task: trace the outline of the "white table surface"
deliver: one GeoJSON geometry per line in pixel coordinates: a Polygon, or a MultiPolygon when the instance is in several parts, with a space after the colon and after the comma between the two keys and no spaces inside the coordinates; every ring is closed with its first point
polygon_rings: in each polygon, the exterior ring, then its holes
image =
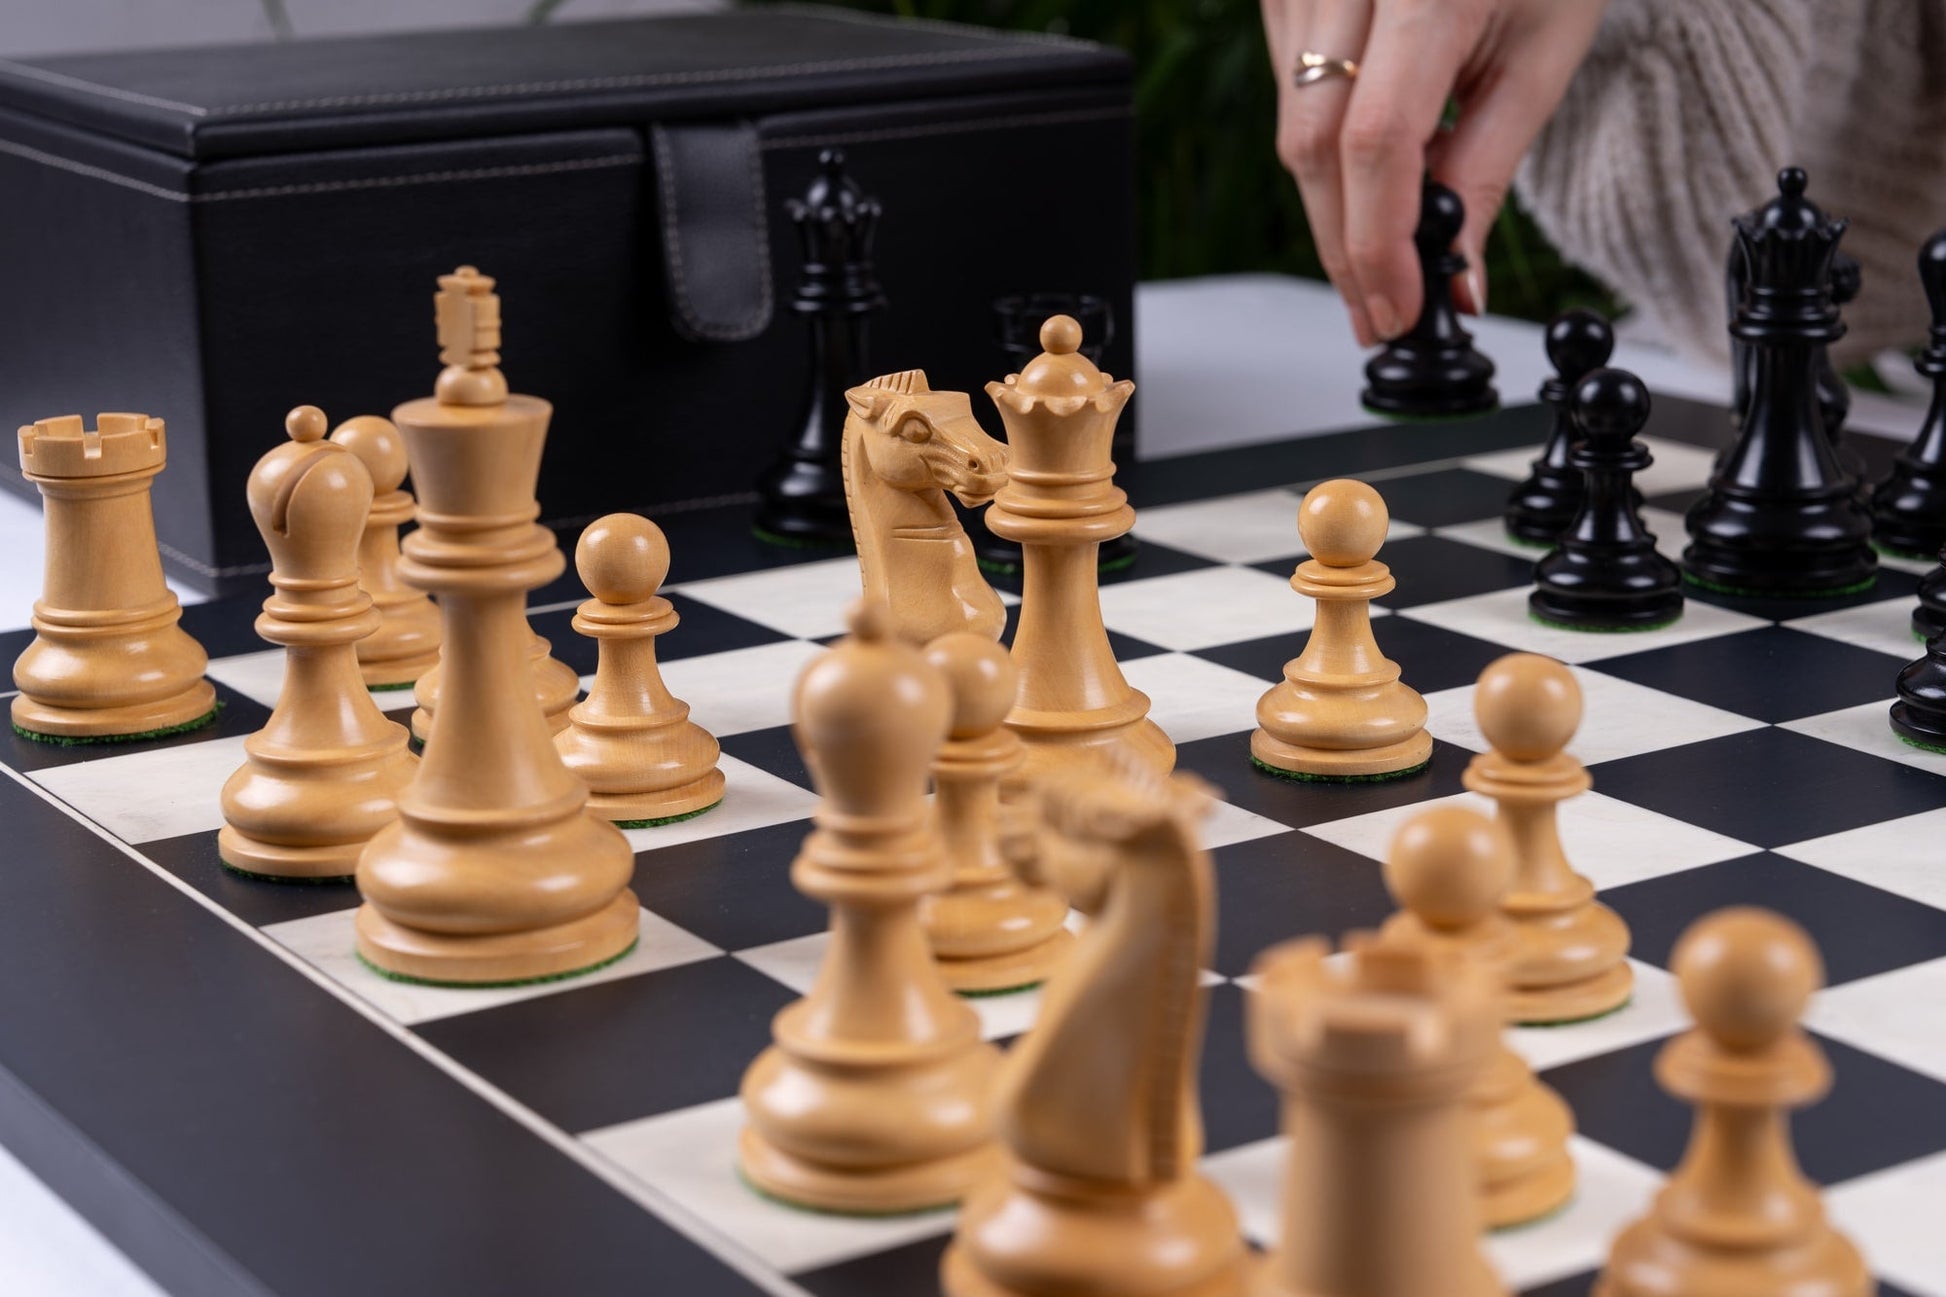
{"type": "MultiPolygon", "coordinates": [[[[1365,354],[1353,343],[1336,296],[1322,284],[1280,276],[1252,275],[1143,284],[1137,294],[1137,372],[1142,387],[1144,459],[1355,427],[1373,420],[1357,403],[1365,354]]],[[[157,1297],[161,1290],[5,1150],[0,1148],[0,1292],[10,1297],[157,1297]]],[[[0,494],[0,552],[15,556],[0,572],[0,626],[23,627],[38,591],[44,545],[38,508],[0,494]]],[[[1503,400],[1526,401],[1548,373],[1539,325],[1491,316],[1470,324],[1481,346],[1495,361],[1503,400]]],[[[1624,328],[1613,363],[1636,371],[1654,391],[1721,401],[1729,388],[1723,369],[1677,356],[1624,328]]],[[[1924,412],[1917,404],[1858,392],[1849,426],[1904,436],[1915,430],[1924,412]]],[[[186,603],[201,597],[178,586],[186,603]]]]}

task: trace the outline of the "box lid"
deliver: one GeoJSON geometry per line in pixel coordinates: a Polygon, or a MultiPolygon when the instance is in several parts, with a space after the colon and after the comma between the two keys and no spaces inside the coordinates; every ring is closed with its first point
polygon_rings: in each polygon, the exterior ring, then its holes
{"type": "Polygon", "coordinates": [[[73,55],[0,62],[0,104],[194,160],[387,142],[406,142],[943,96],[1019,86],[1026,80],[1072,86],[1128,80],[1126,56],[1084,41],[793,5],[613,21],[444,31],[262,44],[73,55]]]}

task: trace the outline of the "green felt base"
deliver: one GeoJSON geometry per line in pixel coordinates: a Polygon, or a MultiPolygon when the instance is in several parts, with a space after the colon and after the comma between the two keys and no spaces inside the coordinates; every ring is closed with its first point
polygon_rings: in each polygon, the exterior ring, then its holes
{"type": "Polygon", "coordinates": [[[1763,591],[1724,585],[1697,576],[1685,569],[1682,576],[1686,583],[1714,593],[1736,597],[1764,599],[1769,598],[1802,599],[1836,598],[1871,590],[1876,582],[1876,574],[1864,581],[1841,587],[1822,589],[1782,589],[1763,591]]]}
{"type": "Polygon", "coordinates": [[[1488,1233],[1501,1236],[1509,1235],[1542,1226],[1560,1217],[1574,1206],[1578,1195],[1571,1195],[1566,1201],[1556,1208],[1531,1219],[1489,1228],[1488,1233]]]}
{"type": "Polygon", "coordinates": [[[696,810],[672,816],[614,822],[617,829],[635,829],[656,827],[689,820],[705,814],[722,804],[722,798],[717,801],[696,810]]]}
{"type": "Polygon", "coordinates": [[[755,1184],[739,1164],[734,1167],[737,1178],[751,1193],[769,1202],[804,1215],[871,1220],[895,1220],[921,1217],[949,1210],[958,1204],[951,1201],[933,1205],[898,1211],[875,1212],[818,1207],[796,1202],[776,1195],[755,1184]]]}
{"type": "Polygon", "coordinates": [[[576,978],[610,966],[625,958],[634,951],[638,943],[633,941],[625,948],[614,955],[584,967],[537,977],[484,982],[473,982],[423,978],[387,970],[372,963],[359,952],[354,952],[360,964],[370,971],[388,980],[405,984],[445,987],[457,989],[494,989],[547,984],[576,978]]]}
{"type": "Polygon", "coordinates": [[[1941,563],[1941,556],[1936,553],[1932,554],[1918,553],[1896,549],[1874,542],[1871,547],[1879,554],[1889,558],[1929,563],[1941,563]]]}
{"type": "Polygon", "coordinates": [[[1556,546],[1546,542],[1537,541],[1522,537],[1510,531],[1505,531],[1504,534],[1507,540],[1514,544],[1526,549],[1538,552],[1551,552],[1556,546]]]}
{"type": "Polygon", "coordinates": [[[1252,765],[1266,774],[1297,782],[1338,783],[1342,784],[1377,783],[1409,777],[1428,768],[1431,762],[1431,758],[1416,765],[1396,771],[1359,775],[1332,775],[1288,770],[1265,763],[1252,754],[1249,759],[1252,765]]]}
{"type": "Polygon", "coordinates": [[[261,873],[241,867],[219,856],[219,863],[229,873],[255,881],[288,886],[339,886],[354,883],[354,875],[334,876],[284,876],[261,873]]]}
{"type": "Polygon", "coordinates": [[[1012,986],[987,989],[962,989],[955,992],[959,997],[970,999],[990,999],[1029,991],[1043,984],[1045,979],[1038,979],[1012,986]]]}
{"type": "Polygon", "coordinates": [[[1916,749],[1937,754],[1946,755],[1946,746],[1942,746],[1925,743],[1894,730],[1895,736],[1902,742],[1916,749]]]}
{"type": "Polygon", "coordinates": [[[27,729],[17,724],[12,726],[15,733],[25,739],[50,745],[67,747],[137,742],[158,739],[201,729],[214,723],[225,705],[220,699],[212,710],[197,718],[178,725],[124,735],[68,736],[45,734],[27,729]]]}
{"type": "Polygon", "coordinates": [[[837,553],[855,552],[855,541],[820,541],[796,537],[788,537],[753,526],[751,534],[764,543],[778,547],[805,551],[837,553]]]}
{"type": "MultiPolygon", "coordinates": [[[[976,556],[976,565],[979,570],[990,575],[1017,576],[1023,571],[1022,565],[1015,563],[1003,563],[976,556]]],[[[1098,563],[1097,568],[1098,575],[1110,574],[1129,569],[1138,561],[1139,551],[1116,559],[1098,563]]]]}
{"type": "Polygon", "coordinates": [[[1681,614],[1664,620],[1650,623],[1623,625],[1574,625],[1543,617],[1529,609],[1529,619],[1546,627],[1574,632],[1601,634],[1623,634],[1648,632],[1662,629],[1675,624],[1681,620],[1681,614]]]}
{"type": "Polygon", "coordinates": [[[1633,1001],[1632,996],[1614,1008],[1592,1014],[1555,1020],[1544,1020],[1518,1023],[1517,1026],[1547,1029],[1571,1026],[1599,1020],[1610,1017],[1628,1008],[1633,1001]]]}
{"type": "Polygon", "coordinates": [[[416,681],[409,681],[400,683],[380,684],[369,685],[368,690],[375,692],[386,692],[409,691],[416,687],[416,681]]]}

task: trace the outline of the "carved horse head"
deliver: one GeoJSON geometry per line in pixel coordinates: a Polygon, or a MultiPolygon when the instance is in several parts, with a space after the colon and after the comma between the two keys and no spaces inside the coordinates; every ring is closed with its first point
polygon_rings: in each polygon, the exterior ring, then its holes
{"type": "Polygon", "coordinates": [[[1008,448],[985,433],[973,416],[968,395],[960,392],[932,392],[922,370],[909,370],[874,379],[846,393],[851,412],[847,421],[844,449],[848,456],[863,454],[873,476],[892,488],[910,493],[935,488],[951,491],[966,507],[988,503],[1007,480],[1008,448]]]}

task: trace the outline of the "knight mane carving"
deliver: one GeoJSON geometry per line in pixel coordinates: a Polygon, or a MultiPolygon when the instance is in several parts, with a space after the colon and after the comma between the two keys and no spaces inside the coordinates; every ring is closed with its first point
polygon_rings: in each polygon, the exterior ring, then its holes
{"type": "Polygon", "coordinates": [[[1005,608],[979,571],[972,547],[946,496],[949,491],[969,508],[987,503],[1007,480],[1007,446],[988,436],[973,417],[969,396],[956,392],[934,392],[920,369],[883,375],[846,392],[849,409],[841,441],[841,465],[865,596],[891,607],[895,634],[920,645],[951,631],[972,631],[997,640],[1005,624],[1005,608]]]}

